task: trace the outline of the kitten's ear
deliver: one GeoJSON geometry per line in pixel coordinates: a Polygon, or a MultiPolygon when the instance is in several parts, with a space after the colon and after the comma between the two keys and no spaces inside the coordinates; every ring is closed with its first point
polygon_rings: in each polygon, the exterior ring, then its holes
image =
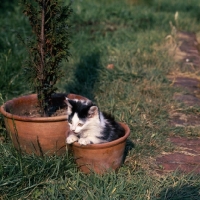
{"type": "Polygon", "coordinates": [[[70,115],[72,111],[72,106],[69,102],[69,98],[68,100],[67,96],[64,102],[66,103],[67,107],[67,114],[70,115]]]}
{"type": "Polygon", "coordinates": [[[88,116],[86,117],[91,118],[98,114],[98,107],[96,106],[91,106],[88,112],[88,116]]]}

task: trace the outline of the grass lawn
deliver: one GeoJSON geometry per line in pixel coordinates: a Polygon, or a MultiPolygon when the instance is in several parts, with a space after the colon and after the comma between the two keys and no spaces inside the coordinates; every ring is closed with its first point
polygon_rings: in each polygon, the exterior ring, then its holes
{"type": "MultiPolygon", "coordinates": [[[[191,109],[179,104],[173,100],[173,93],[178,90],[173,88],[166,76],[175,70],[181,72],[179,65],[170,58],[165,47],[167,35],[175,36],[171,33],[170,21],[178,30],[200,33],[200,0],[194,0],[75,0],[72,5],[74,10],[71,20],[72,27],[71,50],[71,57],[69,62],[63,62],[64,77],[58,83],[58,92],[71,92],[85,96],[89,98],[99,105],[100,109],[114,115],[117,120],[128,124],[131,130],[127,148],[127,156],[123,165],[117,173],[110,173],[103,175],[84,175],[78,171],[71,156],[67,154],[62,157],[49,157],[39,158],[33,155],[21,155],[16,152],[5,130],[2,115],[0,120],[0,199],[52,199],[87,200],[92,199],[101,200],[119,200],[123,199],[138,200],[178,200],[199,199],[200,193],[200,181],[199,176],[192,174],[183,174],[176,172],[160,176],[154,171],[153,161],[157,155],[164,151],[170,151],[174,148],[166,139],[171,135],[180,135],[193,137],[200,136],[199,128],[170,127],[168,122],[169,112],[175,109],[181,109],[185,112],[199,112],[199,107],[191,109]],[[113,64],[114,69],[107,69],[108,64],[113,64]],[[178,18],[175,19],[175,12],[178,12],[178,18]]],[[[27,20],[22,13],[20,5],[17,0],[10,0],[0,4],[0,104],[12,98],[33,92],[28,84],[24,82],[23,66],[22,62],[27,56],[26,50],[20,43],[17,37],[18,32],[25,38],[30,35],[30,28],[27,20]]]]}

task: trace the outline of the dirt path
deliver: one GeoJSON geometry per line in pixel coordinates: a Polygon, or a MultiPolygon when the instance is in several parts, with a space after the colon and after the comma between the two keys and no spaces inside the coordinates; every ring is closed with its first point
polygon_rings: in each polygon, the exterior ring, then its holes
{"type": "MultiPolygon", "coordinates": [[[[181,69],[184,73],[175,73],[167,77],[171,80],[174,87],[181,87],[185,93],[175,93],[173,97],[175,101],[179,101],[190,107],[196,106],[200,106],[200,79],[197,74],[200,70],[200,58],[199,45],[195,34],[183,32],[178,32],[176,39],[176,45],[171,46],[170,53],[176,61],[179,61],[181,65],[181,69]]],[[[169,140],[175,145],[176,149],[174,152],[168,153],[164,153],[156,158],[156,164],[158,167],[157,171],[160,173],[171,172],[177,170],[188,173],[191,172],[200,173],[200,138],[191,139],[184,137],[170,137],[169,140]]],[[[193,127],[200,126],[200,114],[195,113],[189,114],[184,114],[179,111],[175,111],[172,113],[170,113],[170,125],[172,126],[193,127]]]]}

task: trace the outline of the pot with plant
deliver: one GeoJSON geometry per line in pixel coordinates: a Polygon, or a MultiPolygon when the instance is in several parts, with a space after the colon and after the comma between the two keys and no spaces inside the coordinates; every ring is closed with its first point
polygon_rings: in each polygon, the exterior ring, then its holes
{"type": "Polygon", "coordinates": [[[69,99],[70,98],[86,99],[84,97],[72,94],[68,95],[59,93],[55,93],[56,89],[55,85],[62,75],[62,71],[60,63],[64,59],[68,60],[70,55],[69,50],[69,39],[70,35],[69,28],[69,17],[72,11],[70,4],[66,6],[57,0],[22,0],[22,4],[24,7],[24,13],[28,18],[34,35],[27,40],[20,39],[27,48],[28,58],[24,63],[25,76],[28,82],[33,87],[35,94],[28,95],[16,98],[6,102],[1,107],[1,113],[3,114],[6,128],[9,133],[15,148],[25,153],[40,155],[46,154],[50,155],[55,154],[60,155],[66,152],[66,147],[65,141],[66,137],[65,133],[68,132],[68,125],[66,117],[64,100],[67,95],[69,99]]]}

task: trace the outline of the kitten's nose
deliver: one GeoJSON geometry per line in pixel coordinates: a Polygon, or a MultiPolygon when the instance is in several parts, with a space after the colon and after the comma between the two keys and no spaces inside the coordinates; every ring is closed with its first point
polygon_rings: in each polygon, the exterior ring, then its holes
{"type": "Polygon", "coordinates": [[[72,134],[79,134],[75,132],[75,130],[70,130],[74,133],[72,134]]]}
{"type": "Polygon", "coordinates": [[[70,129],[74,132],[75,130],[75,128],[70,129]]]}

